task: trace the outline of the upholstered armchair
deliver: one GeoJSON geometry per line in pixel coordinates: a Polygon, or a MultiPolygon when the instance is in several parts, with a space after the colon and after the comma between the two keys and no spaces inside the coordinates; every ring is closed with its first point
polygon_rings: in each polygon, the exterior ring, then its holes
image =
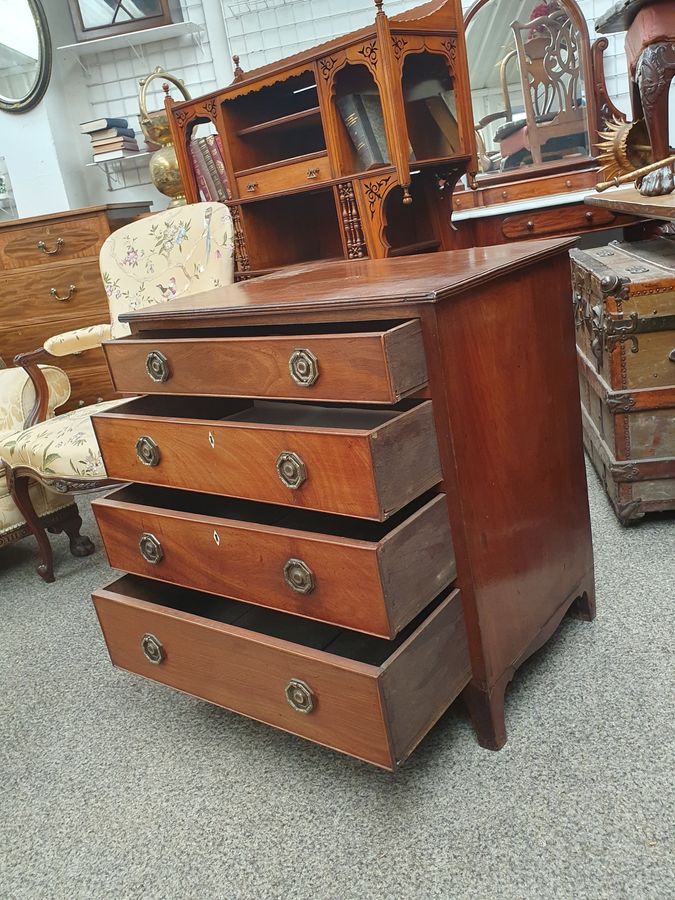
{"type": "MultiPolygon", "coordinates": [[[[71,553],[76,556],[83,556],[93,551],[93,544],[80,535],[81,520],[76,505],[70,497],[53,493],[32,479],[23,479],[19,486],[21,504],[26,503],[29,510],[29,516],[34,516],[44,537],[46,530],[56,533],[63,531],[69,537],[71,553]]],[[[36,394],[32,381],[22,368],[5,368],[0,359],[0,441],[9,448],[22,432],[26,419],[35,405],[36,394]]],[[[13,543],[35,532],[10,493],[5,465],[0,459],[0,547],[13,543]]],[[[42,369],[41,374],[47,387],[47,403],[45,417],[52,418],[55,410],[69,399],[70,389],[68,378],[62,370],[50,366],[42,369]]],[[[53,580],[53,575],[47,567],[40,573],[48,580],[53,580]]],[[[47,449],[45,466],[49,466],[49,450],[47,449]]]]}
{"type": "MultiPolygon", "coordinates": [[[[51,357],[62,357],[101,346],[103,341],[116,339],[131,332],[118,318],[123,313],[230,284],[234,277],[234,248],[232,218],[227,206],[217,203],[200,203],[169,210],[136,221],[114,232],[103,244],[100,253],[100,268],[110,308],[110,322],[62,333],[47,340],[42,348],[16,358],[34,384],[36,400],[25,429],[5,440],[0,437],[0,458],[7,468],[11,495],[26,514],[27,484],[32,480],[59,496],[62,502],[71,495],[106,488],[109,484],[90,417],[125,400],[109,400],[48,419],[49,385],[40,362],[51,357]]],[[[38,573],[43,577],[51,572],[51,552],[48,540],[34,515],[26,518],[38,540],[40,559],[38,573]]]]}

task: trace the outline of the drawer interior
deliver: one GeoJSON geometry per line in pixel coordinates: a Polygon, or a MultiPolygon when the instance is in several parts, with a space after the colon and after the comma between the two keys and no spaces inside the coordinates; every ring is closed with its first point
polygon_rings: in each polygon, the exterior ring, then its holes
{"type": "Polygon", "coordinates": [[[290,325],[274,325],[238,327],[226,327],[202,329],[190,329],[188,334],[181,330],[143,331],[116,339],[116,342],[122,341],[131,342],[141,340],[145,341],[175,339],[190,340],[196,339],[282,337],[292,336],[378,334],[394,329],[410,320],[401,320],[380,320],[355,322],[301,323],[290,325]]]}
{"type": "Polygon", "coordinates": [[[303,427],[336,430],[373,430],[396,418],[415,405],[414,401],[402,401],[393,408],[385,409],[378,407],[321,406],[316,404],[279,401],[235,400],[221,398],[166,396],[156,397],[151,395],[135,399],[105,414],[113,417],[118,415],[159,417],[163,419],[178,418],[190,420],[227,421],[274,426],[303,427]]]}
{"type": "Polygon", "coordinates": [[[392,641],[358,633],[285,613],[277,612],[167,584],[160,584],[137,576],[125,575],[107,587],[108,591],[130,598],[154,604],[160,607],[194,615],[207,620],[234,625],[255,633],[275,638],[379,668],[404,644],[431,613],[438,608],[451,591],[446,589],[392,641]]]}
{"type": "Polygon", "coordinates": [[[193,492],[140,484],[134,484],[117,489],[102,500],[95,500],[93,504],[122,503],[148,507],[150,512],[162,513],[170,511],[190,516],[207,516],[221,520],[225,519],[234,521],[330,535],[341,538],[378,543],[439,495],[435,490],[427,492],[390,517],[386,522],[371,521],[324,513],[193,492]]]}

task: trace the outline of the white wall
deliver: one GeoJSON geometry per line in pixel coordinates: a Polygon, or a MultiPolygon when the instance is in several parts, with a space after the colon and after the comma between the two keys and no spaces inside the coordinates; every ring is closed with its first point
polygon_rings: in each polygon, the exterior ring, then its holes
{"type": "MultiPolygon", "coordinates": [[[[231,55],[238,54],[244,69],[250,69],[323,42],[373,21],[375,13],[374,0],[180,0],[185,20],[206,25],[207,34],[200,49],[189,37],[103,52],[86,60],[86,73],[72,54],[54,51],[54,78],[45,100],[35,110],[22,116],[0,113],[0,154],[6,157],[20,215],[42,214],[74,206],[150,198],[159,209],[167,202],[149,182],[146,163],[123,166],[129,187],[109,193],[104,175],[96,168],[84,167],[92,159],[88,137],[80,135],[78,123],[93,116],[126,116],[137,128],[138,80],[160,64],[182,79],[194,97],[229,83],[232,76],[231,55]]],[[[622,34],[611,38],[606,60],[608,88],[619,108],[629,110],[622,34]]],[[[74,41],[67,0],[42,0],[48,11],[54,46],[74,41]]],[[[594,20],[612,4],[613,0],[578,0],[587,17],[592,40],[594,20]]],[[[385,11],[392,15],[416,6],[416,0],[385,0],[385,11]]],[[[160,86],[157,82],[156,107],[161,105],[160,86]]]]}

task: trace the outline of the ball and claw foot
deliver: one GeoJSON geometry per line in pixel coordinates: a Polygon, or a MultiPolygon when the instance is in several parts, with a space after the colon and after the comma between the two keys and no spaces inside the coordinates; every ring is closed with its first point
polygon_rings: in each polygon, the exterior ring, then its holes
{"type": "Polygon", "coordinates": [[[95,545],[87,536],[79,534],[73,535],[69,535],[69,542],[71,555],[78,558],[89,556],[95,552],[95,545]]]}

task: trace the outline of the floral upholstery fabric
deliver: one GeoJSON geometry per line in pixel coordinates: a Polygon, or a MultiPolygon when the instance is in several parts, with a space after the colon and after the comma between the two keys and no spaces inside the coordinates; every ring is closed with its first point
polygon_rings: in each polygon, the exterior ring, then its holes
{"type": "Polygon", "coordinates": [[[37,476],[49,479],[62,477],[84,481],[96,481],[107,477],[99,448],[95,436],[91,416],[128,401],[123,398],[90,405],[59,416],[16,433],[0,440],[0,458],[13,467],[23,466],[32,469],[37,476]]]}
{"type": "Polygon", "coordinates": [[[108,322],[100,325],[91,326],[62,333],[45,340],[44,349],[50,354],[57,357],[80,353],[101,346],[102,342],[111,338],[111,326],[108,322]]]}
{"type": "MultiPolygon", "coordinates": [[[[23,424],[35,401],[35,393],[31,380],[22,368],[9,368],[0,370],[0,444],[5,439],[11,439],[11,435],[23,428],[23,424]]],[[[10,496],[6,480],[5,463],[0,460],[0,539],[24,525],[23,517],[10,496]]],[[[66,374],[59,369],[50,366],[42,368],[50,390],[48,416],[53,416],[55,409],[67,402],[70,395],[70,385],[66,374]]],[[[42,516],[69,505],[72,501],[68,498],[56,494],[33,482],[29,488],[31,498],[36,514],[42,516]]]]}
{"type": "Polygon", "coordinates": [[[120,313],[140,309],[188,295],[231,284],[234,277],[234,244],[232,218],[228,207],[219,203],[198,203],[172,209],[136,221],[111,234],[102,245],[99,261],[111,315],[111,338],[117,338],[130,333],[129,325],[118,321],[120,313]]]}

